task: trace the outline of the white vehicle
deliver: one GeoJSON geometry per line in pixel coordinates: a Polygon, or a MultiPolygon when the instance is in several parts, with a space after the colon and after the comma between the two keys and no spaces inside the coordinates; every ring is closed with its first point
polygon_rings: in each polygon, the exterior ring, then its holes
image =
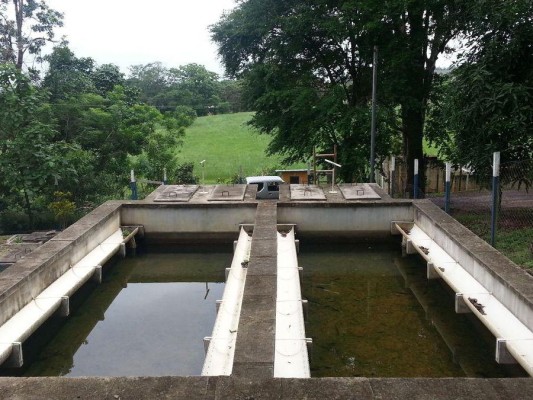
{"type": "Polygon", "coordinates": [[[246,184],[257,184],[257,190],[256,199],[279,199],[279,185],[285,182],[278,176],[254,176],[246,178],[246,184]]]}

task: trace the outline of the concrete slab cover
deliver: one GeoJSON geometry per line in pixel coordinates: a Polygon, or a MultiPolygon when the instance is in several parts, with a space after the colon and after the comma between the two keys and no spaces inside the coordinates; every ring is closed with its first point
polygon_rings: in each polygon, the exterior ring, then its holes
{"type": "Polygon", "coordinates": [[[290,196],[291,200],[303,201],[306,200],[313,201],[322,200],[326,201],[326,197],[321,187],[315,185],[311,185],[291,184],[290,187],[290,196]]]}
{"type": "Polygon", "coordinates": [[[353,183],[355,184],[347,184],[339,185],[339,188],[343,196],[346,200],[380,200],[381,198],[373,189],[370,185],[366,183],[359,184],[353,183]]]}
{"type": "Polygon", "coordinates": [[[239,184],[233,185],[216,185],[210,196],[208,197],[208,201],[243,201],[246,191],[247,185],[239,184]]]}
{"type": "Polygon", "coordinates": [[[191,198],[198,188],[198,185],[170,185],[165,187],[163,191],[157,195],[153,201],[156,202],[188,202],[191,198]]]}

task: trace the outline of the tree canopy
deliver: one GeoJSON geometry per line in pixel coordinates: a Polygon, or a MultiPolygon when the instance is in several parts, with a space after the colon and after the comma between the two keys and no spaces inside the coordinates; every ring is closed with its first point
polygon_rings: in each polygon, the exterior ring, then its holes
{"type": "Polygon", "coordinates": [[[217,74],[207,70],[204,66],[192,63],[176,68],[167,68],[158,62],[141,65],[130,66],[130,75],[126,84],[139,90],[141,100],[155,107],[164,112],[172,112],[178,107],[188,106],[198,115],[202,116],[212,113],[222,113],[230,111],[241,111],[243,107],[240,95],[240,87],[231,81],[220,81],[217,74]]]}
{"type": "Polygon", "coordinates": [[[439,145],[444,157],[459,164],[472,166],[478,174],[490,171],[491,156],[494,151],[501,151],[502,161],[533,159],[533,68],[533,2],[523,0],[513,0],[502,2],[495,0],[484,0],[471,3],[470,9],[472,18],[469,25],[470,35],[467,45],[468,51],[461,56],[459,65],[440,85],[431,117],[430,138],[439,145]]]}
{"type": "Polygon", "coordinates": [[[44,0],[0,0],[0,62],[4,63],[6,62],[14,64],[18,69],[22,69],[27,54],[38,55],[45,44],[54,40],[54,28],[59,27],[63,25],[63,15],[57,11],[50,8],[44,0]]]}
{"type": "Polygon", "coordinates": [[[435,65],[438,55],[446,51],[448,44],[460,31],[464,3],[460,1],[422,0],[384,2],[345,0],[327,1],[323,0],[303,1],[246,0],[239,3],[238,7],[223,17],[210,31],[229,75],[246,77],[247,93],[254,102],[257,115],[253,122],[262,132],[274,134],[274,150],[280,149],[293,156],[305,157],[298,149],[307,149],[317,142],[326,147],[331,144],[331,133],[346,138],[346,143],[339,151],[346,153],[345,158],[362,170],[366,162],[370,140],[368,119],[371,84],[372,48],[378,44],[380,51],[380,137],[379,155],[384,156],[390,152],[395,133],[403,136],[405,158],[411,167],[414,158],[423,159],[422,143],[427,105],[435,74],[435,65]],[[326,121],[316,102],[335,104],[330,110],[340,116],[326,121]],[[293,141],[286,123],[298,128],[301,134],[297,141],[293,141]],[[329,140],[319,139],[326,130],[330,130],[329,140]],[[283,89],[279,84],[282,80],[287,83],[283,89]],[[353,151],[353,145],[359,146],[360,151],[353,151]],[[262,118],[264,114],[279,119],[262,118]]]}

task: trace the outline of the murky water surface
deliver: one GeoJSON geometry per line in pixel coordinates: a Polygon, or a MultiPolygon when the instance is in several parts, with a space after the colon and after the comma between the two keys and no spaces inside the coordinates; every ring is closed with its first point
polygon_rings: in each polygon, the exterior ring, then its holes
{"type": "Polygon", "coordinates": [[[216,300],[221,299],[224,287],[224,268],[231,264],[231,245],[226,253],[211,249],[198,249],[191,252],[150,252],[127,258],[109,267],[103,283],[90,289],[91,293],[67,320],[52,340],[36,355],[36,359],[25,372],[25,376],[131,376],[200,375],[205,355],[204,351],[203,338],[211,334],[216,316],[216,300]]]}
{"type": "Polygon", "coordinates": [[[489,377],[520,376],[524,374],[520,368],[510,368],[498,365],[494,360],[495,339],[471,316],[454,314],[454,296],[438,280],[429,282],[426,278],[426,266],[418,256],[402,257],[399,245],[325,246],[301,242],[299,265],[304,268],[303,294],[309,301],[309,309],[306,336],[313,338],[313,345],[311,369],[314,377],[339,376],[394,377],[489,377]]]}

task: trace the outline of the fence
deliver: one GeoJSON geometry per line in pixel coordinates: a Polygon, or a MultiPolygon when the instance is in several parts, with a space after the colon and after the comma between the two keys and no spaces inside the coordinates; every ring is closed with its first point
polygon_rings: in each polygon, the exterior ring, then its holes
{"type": "MultiPolygon", "coordinates": [[[[446,171],[445,164],[435,159],[428,159],[426,163],[426,193],[417,193],[430,199],[464,225],[499,250],[516,263],[524,267],[533,268],[533,160],[520,161],[501,164],[496,179],[491,176],[493,171],[482,171],[474,172],[464,167],[453,168],[449,174],[449,191],[446,193],[446,171]]],[[[405,163],[400,160],[396,164],[394,172],[391,172],[391,160],[384,165],[386,188],[395,197],[412,197],[413,193],[406,187],[407,175],[405,163]]]]}

